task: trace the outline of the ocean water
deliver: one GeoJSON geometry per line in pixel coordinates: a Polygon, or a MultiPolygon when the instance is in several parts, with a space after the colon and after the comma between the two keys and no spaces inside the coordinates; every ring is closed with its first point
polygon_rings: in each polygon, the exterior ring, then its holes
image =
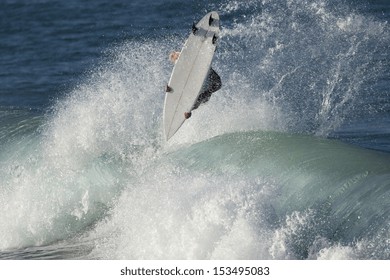
{"type": "Polygon", "coordinates": [[[207,1],[161,0],[147,1],[5,0],[0,2],[0,259],[390,259],[390,3],[386,0],[341,1],[337,0],[227,0],[207,1]],[[179,50],[190,31],[192,23],[214,9],[221,17],[221,34],[213,67],[222,77],[223,87],[201,106],[168,143],[162,133],[163,90],[172,69],[167,57],[171,50],[179,50]]]}

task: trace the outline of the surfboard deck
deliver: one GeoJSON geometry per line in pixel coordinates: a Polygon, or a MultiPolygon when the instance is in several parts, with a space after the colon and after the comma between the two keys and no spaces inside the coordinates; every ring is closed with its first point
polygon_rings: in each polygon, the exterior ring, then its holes
{"type": "Polygon", "coordinates": [[[218,12],[210,12],[203,17],[197,24],[193,26],[192,31],[185,43],[182,49],[179,57],[174,66],[168,85],[171,91],[166,93],[164,105],[164,110],[163,117],[165,136],[168,140],[175,134],[185,121],[184,112],[190,112],[196,102],[208,73],[216,47],[216,43],[220,29],[220,24],[218,12]]]}

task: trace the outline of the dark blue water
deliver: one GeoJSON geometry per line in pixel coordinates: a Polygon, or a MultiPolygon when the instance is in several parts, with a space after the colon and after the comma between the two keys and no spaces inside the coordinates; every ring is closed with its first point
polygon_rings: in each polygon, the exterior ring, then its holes
{"type": "MultiPolygon", "coordinates": [[[[189,15],[193,9],[187,9],[187,5],[175,3],[166,4],[162,1],[153,1],[149,3],[142,1],[97,1],[92,3],[80,1],[2,1],[0,11],[2,20],[1,25],[1,38],[2,65],[0,74],[2,79],[1,96],[1,105],[9,106],[41,108],[47,106],[54,99],[61,96],[66,90],[77,82],[83,74],[91,69],[105,57],[103,53],[113,45],[127,39],[155,38],[168,35],[167,29],[172,30],[175,26],[174,22],[166,21],[174,16],[170,11],[173,4],[178,10],[185,9],[189,15]]],[[[186,22],[182,17],[181,22],[186,22]]]]}
{"type": "Polygon", "coordinates": [[[390,3],[386,1],[287,0],[215,1],[81,1],[9,0],[0,2],[0,206],[0,258],[197,259],[390,259],[390,90],[390,3]],[[195,112],[170,142],[163,142],[162,131],[163,88],[170,76],[169,51],[180,49],[194,22],[213,9],[219,12],[222,24],[221,36],[213,66],[223,79],[223,88],[195,112]]]}

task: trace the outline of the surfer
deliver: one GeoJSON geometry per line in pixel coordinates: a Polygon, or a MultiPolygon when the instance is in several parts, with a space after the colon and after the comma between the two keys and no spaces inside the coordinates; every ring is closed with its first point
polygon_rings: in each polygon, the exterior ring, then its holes
{"type": "MultiPolygon", "coordinates": [[[[196,109],[201,105],[199,104],[205,103],[209,100],[212,94],[213,93],[217,91],[221,88],[222,84],[220,76],[210,67],[210,69],[208,73],[208,75],[202,88],[202,92],[200,94],[196,102],[192,108],[190,112],[185,112],[184,115],[186,119],[190,118],[191,116],[191,111],[196,109]]],[[[172,63],[176,63],[176,62],[180,55],[180,52],[174,51],[170,53],[169,58],[172,63]]],[[[167,88],[167,91],[169,91],[169,88],[167,88]]]]}

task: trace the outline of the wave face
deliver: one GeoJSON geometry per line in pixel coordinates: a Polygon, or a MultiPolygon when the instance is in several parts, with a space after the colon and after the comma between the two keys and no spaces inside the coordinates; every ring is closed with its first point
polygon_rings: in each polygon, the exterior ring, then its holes
{"type": "MultiPolygon", "coordinates": [[[[86,73],[75,86],[44,112],[12,107],[0,107],[0,206],[0,258],[177,259],[390,259],[390,162],[388,82],[390,33],[388,23],[360,7],[355,9],[340,1],[251,0],[247,1],[220,1],[211,4],[205,1],[186,7],[200,19],[204,10],[219,10],[222,22],[222,32],[213,67],[223,79],[223,88],[212,96],[208,103],[200,107],[169,142],[164,142],[162,133],[163,89],[171,70],[167,57],[170,51],[180,48],[191,27],[187,20],[174,19],[175,26],[147,30],[154,36],[143,36],[135,23],[134,34],[110,47],[104,54],[106,59],[86,73]]],[[[165,23],[177,5],[161,6],[157,0],[150,8],[159,9],[160,21],[156,15],[156,25],[165,23]]]]}
{"type": "Polygon", "coordinates": [[[163,155],[145,170],[140,182],[124,192],[109,220],[100,224],[90,238],[106,238],[103,246],[93,252],[93,256],[103,254],[107,258],[119,258],[142,259],[146,258],[245,259],[249,258],[272,259],[383,258],[389,257],[388,246],[383,242],[389,238],[389,210],[387,203],[389,198],[390,168],[388,155],[352,147],[334,140],[326,140],[314,137],[271,132],[239,132],[219,136],[163,155]]]}

